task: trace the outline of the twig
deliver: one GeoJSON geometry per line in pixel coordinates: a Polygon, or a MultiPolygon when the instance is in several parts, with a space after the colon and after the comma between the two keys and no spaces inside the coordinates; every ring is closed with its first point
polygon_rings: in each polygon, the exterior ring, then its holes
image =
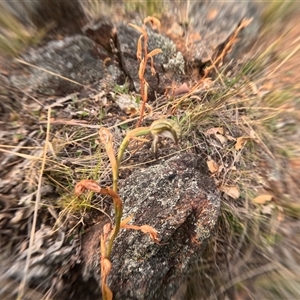
{"type": "Polygon", "coordinates": [[[57,106],[59,107],[64,106],[62,104],[67,101],[72,100],[72,97],[76,96],[80,93],[76,92],[71,94],[70,94],[62,98],[57,99],[54,103],[51,104],[46,106],[45,109],[54,108],[52,107],[57,107],[57,106]]]}
{"type": "Polygon", "coordinates": [[[17,155],[13,153],[15,153],[18,152],[27,142],[37,131],[36,130],[32,132],[24,139],[12,150],[10,151],[10,155],[9,155],[1,162],[0,166],[4,166],[6,164],[17,155]]]}
{"type": "Polygon", "coordinates": [[[25,61],[20,59],[15,59],[16,61],[20,63],[34,68],[40,70],[49,74],[65,80],[80,86],[84,87],[86,86],[82,84],[61,75],[48,70],[44,68],[39,67],[25,61]]]}

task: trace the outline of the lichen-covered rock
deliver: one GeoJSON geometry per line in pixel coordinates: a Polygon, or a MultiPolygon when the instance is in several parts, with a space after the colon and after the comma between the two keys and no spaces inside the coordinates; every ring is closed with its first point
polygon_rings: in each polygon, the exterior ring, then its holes
{"type": "MultiPolygon", "coordinates": [[[[212,234],[215,225],[219,214],[220,195],[212,179],[207,172],[207,168],[203,160],[194,154],[184,153],[149,168],[135,171],[128,179],[124,180],[120,188],[120,194],[124,203],[124,218],[133,215],[132,224],[139,225],[150,225],[158,231],[160,239],[159,244],[154,243],[148,236],[139,231],[122,230],[115,242],[111,258],[112,268],[109,278],[108,283],[114,294],[114,299],[171,299],[188,273],[190,268],[198,259],[205,248],[206,242],[212,234]]],[[[87,232],[83,245],[84,275],[86,280],[92,275],[99,283],[100,279],[99,270],[99,230],[87,232]]]]}
{"type": "Polygon", "coordinates": [[[23,56],[24,61],[36,67],[26,67],[24,72],[10,75],[10,80],[13,86],[17,87],[23,90],[29,89],[32,91],[47,95],[60,95],[80,90],[86,85],[92,84],[101,79],[110,80],[117,82],[122,73],[113,59],[111,54],[85,36],[77,35],[78,36],[68,37],[63,40],[49,42],[46,46],[35,49],[31,49],[28,53],[23,56]]]}
{"type": "MultiPolygon", "coordinates": [[[[146,69],[145,78],[148,82],[150,95],[154,92],[163,93],[168,86],[169,88],[173,81],[183,82],[185,70],[185,62],[181,53],[182,52],[177,51],[175,44],[168,38],[150,29],[147,30],[148,36],[148,53],[155,49],[161,49],[162,53],[158,54],[153,57],[156,74],[152,76],[150,69],[150,58],[148,62],[148,68],[146,69]]],[[[132,79],[135,88],[139,93],[140,89],[140,82],[138,74],[139,68],[139,62],[136,55],[138,40],[141,34],[135,29],[127,24],[120,24],[117,28],[117,43],[120,54],[123,69],[127,76],[132,79]]]]}
{"type": "Polygon", "coordinates": [[[234,32],[244,18],[251,19],[252,17],[252,22],[239,35],[239,40],[230,54],[230,58],[237,58],[251,43],[257,35],[260,25],[257,7],[251,0],[241,2],[233,1],[235,2],[222,1],[207,1],[195,2],[191,7],[189,14],[189,25],[192,31],[198,34],[198,39],[195,39],[189,50],[190,56],[190,60],[201,62],[203,64],[214,58],[218,51],[234,32]]]}

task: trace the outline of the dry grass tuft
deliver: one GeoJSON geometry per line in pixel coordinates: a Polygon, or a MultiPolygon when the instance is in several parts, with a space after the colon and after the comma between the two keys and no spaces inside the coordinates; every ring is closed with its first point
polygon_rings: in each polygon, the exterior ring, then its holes
{"type": "MultiPolygon", "coordinates": [[[[201,149],[205,148],[208,155],[208,166],[224,194],[219,225],[216,234],[205,255],[196,267],[188,285],[189,299],[223,299],[227,298],[272,299],[298,299],[300,294],[298,262],[300,257],[296,248],[300,241],[296,232],[299,225],[299,208],[297,180],[291,173],[300,172],[295,161],[299,160],[299,132],[296,128],[299,121],[299,106],[297,102],[299,91],[297,80],[289,75],[299,63],[299,39],[289,24],[285,29],[282,22],[286,22],[285,14],[290,15],[291,7],[281,2],[279,10],[273,15],[274,3],[267,7],[264,26],[259,42],[261,46],[252,50],[252,56],[241,66],[228,73],[225,66],[218,70],[218,78],[208,82],[213,87],[198,97],[182,99],[177,104],[177,109],[186,108],[186,124],[194,130],[193,145],[201,149]],[[275,26],[281,27],[281,31],[276,33],[276,38],[268,39],[270,31],[263,30],[275,22],[275,26]]],[[[291,24],[297,20],[297,14],[291,24]]]]}

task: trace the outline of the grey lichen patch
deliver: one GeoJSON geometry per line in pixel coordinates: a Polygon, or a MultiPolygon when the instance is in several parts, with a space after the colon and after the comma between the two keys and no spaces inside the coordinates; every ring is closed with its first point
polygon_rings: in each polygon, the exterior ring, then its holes
{"type": "Polygon", "coordinates": [[[82,89],[83,85],[87,85],[95,82],[98,80],[110,77],[113,81],[117,82],[122,73],[106,51],[87,37],[76,35],[78,36],[68,37],[63,40],[49,42],[46,46],[35,49],[30,49],[27,54],[23,55],[22,60],[36,67],[24,67],[24,72],[10,75],[10,80],[13,86],[26,90],[29,86],[32,91],[47,95],[54,95],[68,93],[82,89]],[[110,61],[110,64],[105,64],[104,61],[110,61]],[[71,79],[67,80],[61,77],[71,79]]]}
{"type": "Polygon", "coordinates": [[[148,30],[149,39],[148,42],[149,52],[157,48],[161,49],[162,53],[158,54],[153,60],[157,63],[162,64],[166,72],[167,71],[171,71],[177,75],[181,75],[185,74],[184,67],[185,69],[185,62],[182,53],[178,51],[173,41],[166,37],[151,30],[148,30]]]}
{"type": "Polygon", "coordinates": [[[167,71],[179,74],[185,74],[184,65],[185,67],[185,62],[183,56],[181,52],[177,52],[176,56],[174,56],[171,58],[170,58],[168,63],[167,64],[163,64],[164,69],[167,71]]]}

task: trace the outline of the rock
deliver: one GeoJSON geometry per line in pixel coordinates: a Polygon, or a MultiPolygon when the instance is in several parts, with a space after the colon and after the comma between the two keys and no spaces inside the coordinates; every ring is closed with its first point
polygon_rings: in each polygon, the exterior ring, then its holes
{"type": "Polygon", "coordinates": [[[82,89],[84,85],[88,85],[102,79],[111,80],[116,83],[122,74],[111,54],[88,38],[77,34],[76,36],[68,37],[63,40],[49,42],[46,46],[35,49],[31,49],[28,53],[23,56],[23,60],[37,67],[25,67],[26,74],[19,74],[19,72],[10,76],[10,80],[13,86],[26,90],[29,87],[33,91],[47,95],[61,95],[74,92],[82,89]],[[43,68],[53,74],[51,74],[42,70],[43,68]],[[71,80],[69,81],[61,77],[62,76],[71,80]]]}
{"type": "Polygon", "coordinates": [[[114,49],[112,49],[112,45],[115,41],[116,33],[116,29],[114,25],[108,17],[102,16],[99,21],[94,23],[88,24],[82,29],[83,33],[90,38],[95,42],[100,45],[106,50],[110,53],[112,53],[114,49]]]}
{"type": "MultiPolygon", "coordinates": [[[[150,98],[153,92],[164,93],[166,88],[171,85],[175,81],[181,83],[183,82],[185,63],[181,52],[177,51],[175,44],[168,38],[149,29],[147,31],[149,37],[148,42],[148,53],[155,49],[161,49],[162,53],[154,56],[154,67],[157,74],[153,76],[150,70],[150,59],[148,62],[148,67],[146,71],[145,77],[149,85],[150,98]]],[[[138,76],[139,62],[136,55],[137,49],[137,43],[141,34],[138,31],[127,24],[120,24],[117,28],[117,45],[120,54],[123,70],[132,81],[137,92],[140,92],[140,81],[138,76]]]]}
{"type": "Polygon", "coordinates": [[[245,28],[239,36],[239,40],[230,54],[230,58],[237,58],[252,42],[257,35],[260,25],[257,7],[253,2],[248,0],[248,1],[239,2],[217,1],[206,1],[196,2],[191,7],[189,14],[189,25],[193,32],[198,33],[198,39],[194,40],[190,50],[190,59],[204,64],[214,57],[237,28],[244,18],[253,19],[250,25],[245,28]]]}
{"type": "MultiPolygon", "coordinates": [[[[112,270],[109,276],[108,283],[114,294],[114,299],[171,299],[187,275],[190,269],[197,261],[205,249],[206,242],[212,234],[215,225],[219,214],[220,202],[220,194],[208,173],[206,165],[198,155],[185,153],[176,156],[155,166],[134,171],[130,177],[121,183],[120,192],[124,205],[123,219],[133,214],[132,224],[139,225],[149,225],[156,229],[159,233],[160,240],[159,244],[154,243],[149,236],[138,231],[126,230],[121,231],[114,244],[111,258],[112,270]]],[[[82,252],[85,281],[92,277],[100,283],[99,249],[99,228],[86,233],[82,245],[82,252]]]]}

